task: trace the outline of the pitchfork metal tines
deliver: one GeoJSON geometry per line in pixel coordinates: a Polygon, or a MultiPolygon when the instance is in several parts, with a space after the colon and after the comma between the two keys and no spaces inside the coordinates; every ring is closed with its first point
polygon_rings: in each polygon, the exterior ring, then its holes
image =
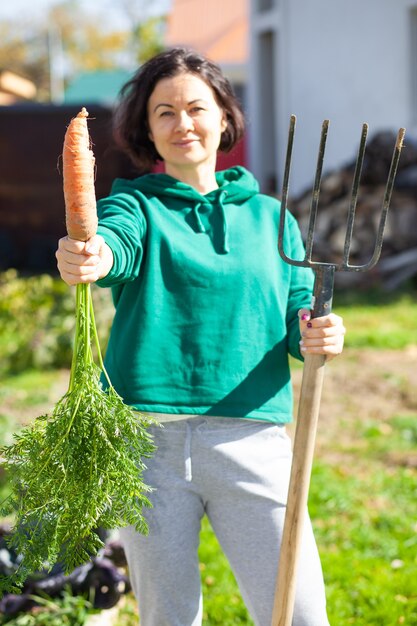
{"type": "MultiPolygon", "coordinates": [[[[321,279],[321,275],[325,273],[327,281],[333,281],[334,271],[366,271],[375,266],[379,259],[381,253],[384,231],[398,164],[405,134],[405,128],[400,128],[397,135],[384,195],[379,223],[377,229],[373,254],[369,261],[361,265],[350,264],[350,250],[362,169],[365,153],[368,128],[368,124],[363,124],[361,136],[354,173],[350,203],[348,210],[346,232],[342,259],[340,263],[326,263],[312,260],[315,226],[318,208],[324,156],[329,124],[329,120],[323,121],[313,189],[309,220],[305,246],[305,258],[300,260],[288,258],[283,247],[284,231],[293,145],[296,122],[296,115],[291,115],[289,133],[282,189],[280,223],[279,227],[278,248],[281,258],[289,264],[304,267],[310,267],[315,271],[316,281],[321,279]]],[[[329,301],[323,312],[329,312],[329,301]]]]}

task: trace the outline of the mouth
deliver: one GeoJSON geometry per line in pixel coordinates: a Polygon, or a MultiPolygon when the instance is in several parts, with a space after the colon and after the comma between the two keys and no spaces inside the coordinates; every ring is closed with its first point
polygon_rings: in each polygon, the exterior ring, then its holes
{"type": "Polygon", "coordinates": [[[184,148],[188,147],[197,142],[199,140],[195,139],[184,139],[186,140],[181,140],[173,142],[173,145],[177,147],[184,148]]]}

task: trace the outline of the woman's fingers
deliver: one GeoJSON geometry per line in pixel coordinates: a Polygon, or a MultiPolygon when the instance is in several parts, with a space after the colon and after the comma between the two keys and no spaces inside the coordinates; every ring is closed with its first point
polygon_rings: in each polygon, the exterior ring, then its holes
{"type": "Polygon", "coordinates": [[[67,252],[60,257],[57,257],[59,262],[61,261],[67,265],[82,266],[91,266],[95,265],[99,261],[99,257],[85,254],[67,252]]]}
{"type": "Polygon", "coordinates": [[[56,254],[58,269],[63,280],[68,284],[73,285],[84,282],[95,282],[99,277],[99,267],[102,259],[100,255],[105,241],[100,236],[96,235],[87,242],[78,241],[65,237],[59,240],[58,247],[56,254]]]}
{"type": "Polygon", "coordinates": [[[326,316],[315,318],[310,317],[309,311],[302,309],[299,313],[301,338],[300,345],[300,349],[303,354],[324,354],[330,359],[342,352],[344,343],[344,337],[346,330],[341,317],[333,313],[326,316]]]}
{"type": "Polygon", "coordinates": [[[75,285],[81,283],[89,283],[97,281],[99,277],[97,267],[95,266],[90,267],[84,266],[66,265],[65,263],[61,264],[59,262],[58,267],[61,277],[67,284],[71,285],[75,285]]]}

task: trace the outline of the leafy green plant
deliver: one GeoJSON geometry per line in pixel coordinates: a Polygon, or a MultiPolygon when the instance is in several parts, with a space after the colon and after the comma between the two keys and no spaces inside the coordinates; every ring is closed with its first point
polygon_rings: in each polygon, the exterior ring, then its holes
{"type": "Polygon", "coordinates": [[[74,596],[68,592],[64,592],[63,597],[53,600],[49,598],[36,596],[32,597],[39,604],[30,611],[12,617],[8,616],[4,616],[0,617],[0,626],[17,626],[84,626],[90,615],[97,613],[93,607],[91,602],[82,596],[74,596]]]}
{"type": "MultiPolygon", "coordinates": [[[[6,415],[0,413],[0,442],[5,443],[9,441],[10,437],[10,421],[6,415]]],[[[9,495],[10,491],[8,486],[6,477],[4,467],[0,465],[0,499],[3,499],[9,495]]]]}
{"type": "MultiPolygon", "coordinates": [[[[48,367],[61,368],[70,366],[73,349],[73,333],[75,325],[74,304],[74,289],[69,287],[60,279],[47,274],[36,276],[21,276],[14,270],[9,270],[0,274],[0,291],[2,295],[0,302],[0,374],[16,374],[31,368],[43,368],[48,367]]],[[[92,287],[97,315],[97,321],[101,330],[102,344],[105,345],[113,311],[110,295],[106,290],[92,287]]]]}
{"type": "Polygon", "coordinates": [[[75,343],[68,391],[56,405],[51,415],[42,415],[15,436],[15,443],[2,449],[12,492],[3,509],[3,514],[14,514],[16,521],[8,543],[21,558],[18,569],[9,577],[0,579],[0,589],[9,591],[22,584],[29,574],[58,561],[62,562],[67,573],[86,561],[104,545],[96,532],[98,528],[109,529],[132,524],[141,532],[146,532],[146,524],[141,507],[151,505],[145,494],[150,490],[142,481],[143,458],[151,455],[154,448],[147,428],[149,420],[138,414],[124,403],[111,384],[103,365],[92,306],[90,286],[78,284],[77,291],[75,343]],[[99,366],[94,362],[92,344],[96,346],[99,366]],[[107,382],[107,390],[103,389],[100,378],[103,374],[107,382]]]}
{"type": "Polygon", "coordinates": [[[14,269],[0,274],[0,288],[2,295],[0,302],[0,372],[19,372],[31,367],[43,367],[51,365],[61,367],[70,363],[72,346],[72,330],[74,326],[74,318],[73,295],[63,282],[55,280],[49,275],[29,277],[20,277],[14,269]]]}

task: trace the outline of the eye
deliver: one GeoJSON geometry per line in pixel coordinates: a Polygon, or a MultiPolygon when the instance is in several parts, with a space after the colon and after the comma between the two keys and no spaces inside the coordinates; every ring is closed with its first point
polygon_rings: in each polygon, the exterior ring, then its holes
{"type": "Polygon", "coordinates": [[[191,112],[197,112],[206,110],[203,108],[205,107],[197,106],[196,106],[191,109],[191,112]]]}
{"type": "Polygon", "coordinates": [[[160,117],[168,117],[174,115],[173,111],[167,110],[160,112],[160,117]]]}

